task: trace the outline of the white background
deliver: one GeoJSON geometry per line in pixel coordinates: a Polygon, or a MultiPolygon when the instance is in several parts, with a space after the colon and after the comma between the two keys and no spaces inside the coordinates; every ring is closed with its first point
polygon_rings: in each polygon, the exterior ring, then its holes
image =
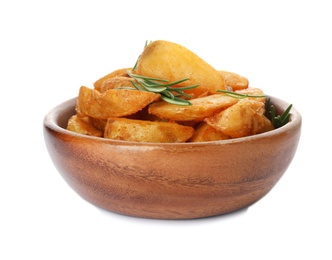
{"type": "Polygon", "coordinates": [[[85,1],[16,1],[0,1],[0,109],[1,113],[0,214],[0,259],[304,259],[332,259],[331,244],[332,220],[331,207],[331,126],[332,70],[331,9],[328,0],[302,1],[215,1],[209,0],[169,1],[85,1]],[[302,136],[295,158],[283,177],[269,194],[251,207],[232,214],[199,220],[176,221],[153,220],[133,218],[103,211],[86,202],[73,192],[56,171],[46,151],[42,130],[43,117],[55,105],[76,96],[81,85],[91,86],[95,80],[116,69],[133,66],[146,40],[169,40],[180,44],[193,51],[216,68],[236,72],[249,78],[251,87],[260,87],[267,93],[292,103],[303,116],[302,136]]]}

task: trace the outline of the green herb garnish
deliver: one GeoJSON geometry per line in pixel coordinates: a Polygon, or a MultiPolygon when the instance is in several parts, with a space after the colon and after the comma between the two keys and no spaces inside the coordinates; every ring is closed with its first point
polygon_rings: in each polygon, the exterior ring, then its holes
{"type": "Polygon", "coordinates": [[[271,121],[275,128],[278,128],[283,126],[289,122],[290,115],[290,111],[292,107],[292,105],[291,103],[285,111],[284,111],[282,115],[278,115],[274,106],[271,104],[270,99],[267,99],[265,106],[266,108],[265,116],[271,121]]]}
{"type": "Polygon", "coordinates": [[[256,98],[263,98],[267,96],[263,95],[254,95],[238,93],[232,91],[224,90],[217,90],[217,92],[221,92],[224,93],[229,96],[240,99],[249,97],[256,98]]]}
{"type": "MultiPolygon", "coordinates": [[[[133,70],[135,70],[137,66],[138,61],[140,57],[142,55],[138,55],[140,56],[138,57],[134,66],[132,69],[133,70]]],[[[147,39],[144,46],[144,50],[148,44],[152,42],[151,41],[148,43],[147,39]]]]}
{"type": "Polygon", "coordinates": [[[184,90],[192,89],[198,87],[198,85],[187,86],[183,87],[171,87],[181,83],[185,81],[189,80],[189,78],[185,78],[177,81],[172,82],[168,82],[168,80],[156,78],[148,77],[140,75],[134,74],[129,70],[127,70],[128,75],[135,80],[131,82],[135,89],[143,91],[158,93],[160,94],[162,99],[166,102],[178,105],[192,105],[188,99],[192,98],[192,96],[185,93],[184,90]]]}

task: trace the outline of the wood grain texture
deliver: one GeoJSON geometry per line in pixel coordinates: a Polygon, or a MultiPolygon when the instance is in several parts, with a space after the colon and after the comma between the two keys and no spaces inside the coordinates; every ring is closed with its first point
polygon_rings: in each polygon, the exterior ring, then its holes
{"type": "MultiPolygon", "coordinates": [[[[301,129],[301,115],[293,108],[291,112],[291,118],[289,123],[283,127],[266,133],[248,137],[228,140],[198,143],[166,144],[118,141],[82,135],[65,130],[67,119],[75,113],[75,105],[76,99],[72,99],[56,107],[47,114],[44,120],[44,138],[50,156],[56,168],[68,184],[84,199],[98,207],[117,213],[138,217],[164,219],[187,219],[207,217],[231,212],[247,207],[260,199],[270,191],[286,171],[295,154],[300,137],[301,129]]],[[[279,111],[285,110],[289,104],[278,99],[271,97],[271,101],[279,111]]]]}

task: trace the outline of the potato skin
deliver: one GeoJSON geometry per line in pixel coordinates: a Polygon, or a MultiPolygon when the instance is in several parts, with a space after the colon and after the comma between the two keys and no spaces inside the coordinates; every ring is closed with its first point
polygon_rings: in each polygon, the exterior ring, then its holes
{"type": "Polygon", "coordinates": [[[187,94],[191,94],[195,98],[203,95],[215,93],[216,90],[221,89],[225,89],[224,81],[220,73],[209,64],[194,53],[181,45],[167,41],[161,40],[157,40],[147,45],[138,60],[137,65],[133,72],[133,73],[149,77],[154,77],[168,80],[172,82],[186,78],[190,79],[178,85],[181,86],[186,86],[200,84],[197,88],[185,91],[187,94]]]}

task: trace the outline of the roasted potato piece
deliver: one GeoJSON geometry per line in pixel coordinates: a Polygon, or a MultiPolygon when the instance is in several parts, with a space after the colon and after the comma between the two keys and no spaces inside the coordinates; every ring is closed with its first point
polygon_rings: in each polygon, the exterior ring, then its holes
{"type": "Polygon", "coordinates": [[[233,138],[243,137],[260,133],[265,126],[266,122],[264,118],[265,104],[262,102],[245,98],[246,99],[241,99],[238,103],[230,107],[211,117],[204,119],[207,123],[216,129],[233,138]]]}
{"type": "Polygon", "coordinates": [[[106,119],[99,119],[90,117],[90,121],[93,126],[103,132],[104,132],[104,131],[107,121],[106,119]]]}
{"type": "Polygon", "coordinates": [[[203,142],[210,141],[223,140],[230,139],[230,137],[226,135],[222,132],[217,130],[216,129],[205,122],[202,122],[196,127],[194,135],[190,138],[189,142],[203,142]]]}
{"type": "Polygon", "coordinates": [[[169,80],[171,82],[177,81],[186,78],[190,79],[178,85],[179,86],[186,86],[200,84],[197,88],[185,91],[187,94],[191,94],[194,98],[204,95],[214,93],[219,89],[225,89],[224,81],[220,73],[209,64],[203,60],[193,52],[178,44],[162,40],[154,41],[147,45],[138,60],[137,65],[133,72],[133,73],[145,76],[169,80]]]}
{"type": "Polygon", "coordinates": [[[249,83],[248,79],[240,75],[233,72],[218,70],[219,74],[221,75],[224,80],[226,88],[227,87],[231,87],[233,91],[238,90],[244,89],[248,88],[249,84],[249,83]]]}
{"type": "Polygon", "coordinates": [[[261,89],[257,88],[246,88],[248,89],[236,90],[235,93],[246,94],[248,94],[256,97],[247,97],[247,99],[251,99],[257,101],[265,102],[266,98],[264,93],[261,89]],[[263,96],[261,97],[257,97],[258,96],[263,96]]]}
{"type": "Polygon", "coordinates": [[[83,118],[76,116],[78,115],[72,115],[68,121],[67,128],[67,130],[78,133],[92,136],[101,137],[103,136],[103,132],[92,125],[89,117],[83,117],[83,118]]]}
{"type": "Polygon", "coordinates": [[[149,104],[159,98],[159,94],[157,94],[150,92],[145,92],[138,90],[114,89],[110,89],[105,92],[101,93],[97,90],[82,86],[80,89],[77,101],[76,109],[81,116],[83,114],[91,117],[99,119],[107,119],[111,117],[118,117],[127,116],[135,113],[141,110],[149,104]]]}
{"type": "Polygon", "coordinates": [[[99,91],[99,92],[103,92],[101,90],[101,87],[104,81],[115,77],[128,77],[127,70],[131,70],[131,68],[120,68],[122,69],[118,69],[106,75],[99,79],[93,84],[95,89],[99,91]]]}
{"type": "Polygon", "coordinates": [[[201,121],[208,117],[210,117],[219,112],[229,107],[238,102],[238,99],[222,94],[215,94],[204,97],[193,99],[189,101],[193,104],[189,106],[184,106],[171,104],[163,101],[154,103],[149,106],[149,113],[153,114],[161,118],[174,121],[201,121]]]}
{"type": "Polygon", "coordinates": [[[138,120],[123,118],[110,118],[107,122],[105,129],[104,136],[105,138],[130,141],[143,142],[172,143],[185,142],[193,135],[194,131],[192,127],[187,126],[183,126],[176,123],[164,122],[159,122],[138,120]]]}
{"type": "Polygon", "coordinates": [[[133,79],[129,77],[118,76],[120,77],[115,77],[108,79],[105,80],[100,87],[100,92],[102,93],[110,89],[112,89],[124,87],[133,87],[132,83],[131,82],[135,79],[133,79]]]}
{"type": "Polygon", "coordinates": [[[270,131],[275,129],[274,125],[272,123],[267,117],[263,116],[262,119],[262,125],[259,130],[258,128],[257,134],[258,133],[262,133],[270,131]]]}

